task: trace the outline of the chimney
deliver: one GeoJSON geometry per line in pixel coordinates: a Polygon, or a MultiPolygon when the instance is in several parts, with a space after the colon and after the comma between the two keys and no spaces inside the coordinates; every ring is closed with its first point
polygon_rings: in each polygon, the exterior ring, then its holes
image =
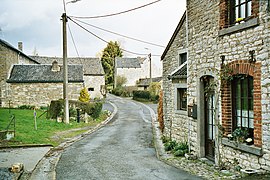
{"type": "Polygon", "coordinates": [[[57,61],[55,60],[54,62],[53,60],[52,67],[51,71],[54,72],[59,72],[60,70],[60,66],[59,66],[57,61]]]}
{"type": "Polygon", "coordinates": [[[21,51],[23,51],[23,43],[22,42],[18,42],[18,49],[21,51]]]}

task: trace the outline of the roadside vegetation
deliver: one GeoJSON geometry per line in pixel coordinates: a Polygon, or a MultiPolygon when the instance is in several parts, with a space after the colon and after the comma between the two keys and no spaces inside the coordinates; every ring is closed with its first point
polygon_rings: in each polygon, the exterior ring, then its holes
{"type": "MultiPolygon", "coordinates": [[[[5,146],[33,144],[48,144],[56,146],[67,139],[75,136],[85,132],[95,126],[99,123],[103,121],[109,116],[109,112],[105,111],[101,111],[100,105],[98,108],[100,111],[98,114],[94,113],[95,118],[89,116],[86,124],[84,120],[79,122],[74,116],[70,118],[70,123],[66,124],[62,122],[57,122],[56,118],[52,118],[47,119],[48,115],[46,108],[42,108],[34,111],[34,109],[22,109],[25,108],[33,108],[26,106],[15,109],[10,109],[0,108],[0,130],[5,130],[10,122],[11,115],[15,115],[15,137],[9,140],[0,140],[0,147],[5,146]],[[34,114],[36,114],[36,124],[35,121],[34,114]]],[[[74,109],[70,109],[70,113],[76,114],[74,113],[74,109]]],[[[87,109],[93,110],[93,105],[87,109]]],[[[9,130],[13,130],[13,126],[11,126],[9,130]]]]}

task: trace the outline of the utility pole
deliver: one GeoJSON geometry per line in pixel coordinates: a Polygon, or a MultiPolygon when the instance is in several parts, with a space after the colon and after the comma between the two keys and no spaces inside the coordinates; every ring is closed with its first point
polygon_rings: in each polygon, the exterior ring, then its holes
{"type": "Polygon", "coordinates": [[[64,122],[67,124],[69,124],[69,112],[68,95],[68,70],[67,53],[67,35],[66,28],[67,18],[66,13],[64,13],[62,14],[63,30],[63,90],[64,108],[64,122]]]}
{"type": "Polygon", "coordinates": [[[152,83],[152,70],[151,63],[152,65],[151,60],[151,54],[150,52],[148,56],[149,58],[150,66],[149,64],[150,68],[149,66],[150,70],[149,69],[150,72],[150,83],[152,83]]]}

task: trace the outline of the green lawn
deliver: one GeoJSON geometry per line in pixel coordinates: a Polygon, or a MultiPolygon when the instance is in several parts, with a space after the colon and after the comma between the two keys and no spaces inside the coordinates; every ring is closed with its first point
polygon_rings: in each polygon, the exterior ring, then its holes
{"type": "MultiPolygon", "coordinates": [[[[88,130],[85,128],[82,130],[81,128],[94,126],[103,120],[104,120],[108,117],[104,112],[96,121],[92,121],[89,123],[78,123],[74,121],[71,121],[70,124],[60,123],[56,122],[56,120],[50,120],[46,119],[46,115],[43,116],[37,119],[37,130],[35,130],[34,116],[34,112],[35,111],[31,110],[11,109],[9,114],[9,110],[0,108],[0,130],[5,130],[10,121],[10,115],[13,114],[15,115],[16,123],[16,130],[15,137],[9,141],[0,141],[1,142],[0,146],[7,145],[11,145],[34,144],[50,144],[54,146],[59,144],[66,138],[75,136],[88,130]],[[57,134],[62,134],[64,138],[59,139],[51,138],[57,134]],[[75,129],[75,130],[64,134],[59,132],[67,131],[71,129],[75,129]]],[[[37,110],[37,117],[45,111],[37,110]]]]}

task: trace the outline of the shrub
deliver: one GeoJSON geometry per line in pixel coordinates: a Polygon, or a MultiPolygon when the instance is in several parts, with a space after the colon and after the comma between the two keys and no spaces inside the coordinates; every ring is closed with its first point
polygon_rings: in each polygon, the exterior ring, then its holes
{"type": "Polygon", "coordinates": [[[175,155],[173,156],[184,156],[186,152],[187,154],[188,152],[188,146],[187,142],[182,142],[178,143],[174,140],[169,140],[171,141],[167,141],[164,145],[165,147],[165,151],[173,151],[171,152],[175,155]]]}
{"type": "Polygon", "coordinates": [[[121,87],[117,87],[112,90],[112,94],[116,95],[117,96],[121,96],[123,92],[123,88],[121,87]]]}
{"type": "Polygon", "coordinates": [[[62,113],[64,106],[64,101],[62,100],[53,100],[53,102],[52,100],[48,110],[48,118],[52,119],[56,119],[61,113],[62,115],[62,113]]]}
{"type": "Polygon", "coordinates": [[[124,76],[117,76],[116,79],[116,87],[122,87],[126,82],[127,84],[127,78],[124,76]]]}
{"type": "MultiPolygon", "coordinates": [[[[77,110],[75,109],[80,109],[82,113],[86,113],[95,119],[98,118],[101,113],[103,103],[101,102],[87,102],[73,101],[69,101],[69,107],[70,105],[69,113],[71,117],[76,117],[77,113],[77,110]]],[[[64,101],[62,100],[58,100],[56,101],[51,101],[51,102],[48,113],[48,118],[55,119],[59,116],[63,115],[64,105],[64,101]]]]}
{"type": "Polygon", "coordinates": [[[19,106],[18,109],[34,109],[36,107],[32,105],[21,105],[23,106],[19,106]]]}
{"type": "Polygon", "coordinates": [[[133,91],[133,99],[136,99],[134,100],[139,99],[141,98],[142,99],[150,100],[150,92],[148,91],[133,91]]]}
{"type": "Polygon", "coordinates": [[[85,86],[80,92],[80,94],[79,101],[84,102],[88,102],[90,100],[90,96],[87,89],[86,88],[85,86]]]}
{"type": "Polygon", "coordinates": [[[164,144],[165,148],[165,151],[170,151],[174,149],[177,144],[175,140],[171,140],[173,141],[169,141],[164,144]]]}

